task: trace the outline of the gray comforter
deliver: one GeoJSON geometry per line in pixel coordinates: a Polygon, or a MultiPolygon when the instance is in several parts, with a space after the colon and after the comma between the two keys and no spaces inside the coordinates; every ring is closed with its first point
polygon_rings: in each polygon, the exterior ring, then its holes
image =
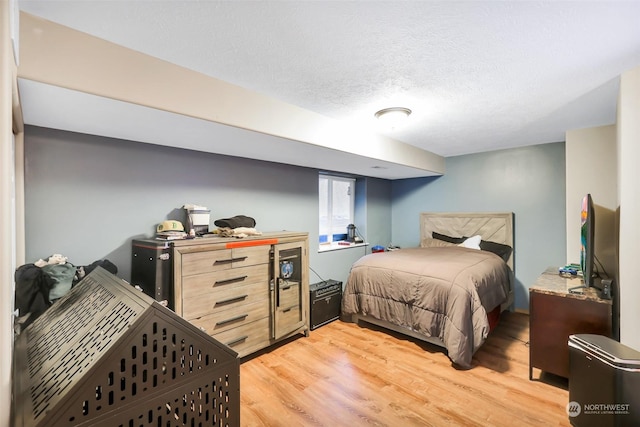
{"type": "Polygon", "coordinates": [[[437,337],[444,343],[450,359],[462,368],[470,368],[473,354],[483,344],[489,333],[488,313],[508,298],[510,271],[506,263],[498,256],[489,252],[454,246],[404,249],[385,253],[375,253],[363,257],[353,265],[347,282],[342,302],[342,313],[347,315],[356,314],[366,315],[398,325],[429,337],[437,337]]]}

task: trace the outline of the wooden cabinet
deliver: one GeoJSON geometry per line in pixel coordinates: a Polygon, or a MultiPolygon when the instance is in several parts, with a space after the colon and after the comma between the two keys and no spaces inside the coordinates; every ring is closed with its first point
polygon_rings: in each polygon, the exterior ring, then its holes
{"type": "Polygon", "coordinates": [[[280,340],[298,333],[308,334],[309,329],[308,296],[308,235],[304,233],[269,233],[239,240],[214,237],[174,242],[173,283],[174,306],[177,313],[234,350],[242,357],[264,348],[280,340]]]}
{"type": "Polygon", "coordinates": [[[586,333],[602,335],[612,337],[612,302],[601,298],[598,290],[594,288],[584,289],[584,294],[576,294],[569,292],[570,288],[581,285],[579,278],[571,279],[559,276],[557,268],[550,268],[541,275],[530,289],[530,332],[529,351],[530,355],[529,378],[532,379],[532,368],[538,368],[543,371],[568,378],[569,374],[569,360],[568,339],[569,335],[586,333]]]}
{"type": "Polygon", "coordinates": [[[308,282],[304,286],[301,267],[302,253],[302,248],[299,243],[274,245],[272,260],[273,275],[270,286],[272,311],[273,311],[271,330],[272,334],[271,338],[277,340],[284,338],[293,330],[297,330],[306,326],[308,331],[309,324],[307,311],[309,293],[308,282]]]}

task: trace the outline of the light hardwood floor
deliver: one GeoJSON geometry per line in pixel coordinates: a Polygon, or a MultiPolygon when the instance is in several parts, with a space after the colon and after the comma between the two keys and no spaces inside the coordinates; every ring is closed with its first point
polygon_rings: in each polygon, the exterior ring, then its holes
{"type": "Polygon", "coordinates": [[[244,361],[241,365],[241,426],[248,426],[497,426],[570,426],[565,410],[568,400],[567,381],[553,377],[535,381],[528,380],[528,315],[519,313],[505,313],[498,326],[474,357],[472,370],[456,370],[441,348],[374,327],[364,327],[336,320],[311,332],[309,337],[298,337],[244,361]]]}

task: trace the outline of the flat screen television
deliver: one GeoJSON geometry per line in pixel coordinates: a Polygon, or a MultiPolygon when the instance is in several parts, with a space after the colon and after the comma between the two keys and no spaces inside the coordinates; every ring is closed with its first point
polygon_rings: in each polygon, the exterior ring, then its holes
{"type": "Polygon", "coordinates": [[[595,266],[595,218],[594,207],[591,195],[587,194],[582,198],[581,215],[581,227],[580,266],[583,274],[583,278],[585,287],[589,287],[594,286],[594,278],[596,277],[595,266]]]}

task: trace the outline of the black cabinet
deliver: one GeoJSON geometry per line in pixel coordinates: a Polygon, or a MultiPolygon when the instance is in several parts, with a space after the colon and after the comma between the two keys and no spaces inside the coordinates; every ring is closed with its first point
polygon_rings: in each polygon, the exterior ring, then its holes
{"type": "Polygon", "coordinates": [[[174,310],[173,287],[172,285],[173,281],[173,251],[172,242],[152,239],[144,240],[132,240],[132,251],[131,284],[140,287],[144,293],[161,302],[174,310]]]}
{"type": "Polygon", "coordinates": [[[597,289],[593,288],[585,289],[583,294],[575,294],[568,291],[573,287],[580,284],[580,278],[570,279],[559,276],[557,268],[550,268],[541,275],[529,290],[530,316],[530,361],[529,376],[532,380],[532,368],[536,368],[565,378],[569,378],[569,360],[568,339],[571,334],[597,334],[609,337],[612,335],[612,301],[601,298],[597,289]]]}

